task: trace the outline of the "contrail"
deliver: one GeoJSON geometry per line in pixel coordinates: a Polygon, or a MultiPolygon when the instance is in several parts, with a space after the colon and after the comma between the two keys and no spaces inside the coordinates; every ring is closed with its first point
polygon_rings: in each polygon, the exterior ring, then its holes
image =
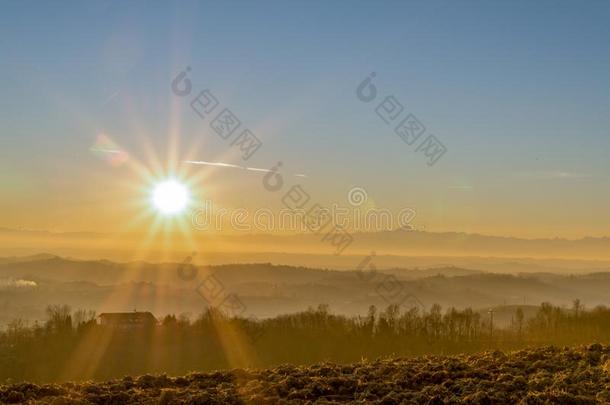
{"type": "Polygon", "coordinates": [[[114,154],[121,154],[125,153],[124,151],[117,149],[113,149],[99,148],[93,147],[89,149],[93,152],[98,152],[114,154]]]}
{"type": "MultiPolygon", "coordinates": [[[[244,170],[248,171],[263,172],[268,173],[272,171],[268,169],[242,166],[238,165],[219,162],[196,161],[190,160],[183,161],[188,164],[203,165],[219,167],[232,168],[244,170]]],[[[307,178],[307,175],[303,174],[295,174],[292,176],[307,178]]]]}
{"type": "Polygon", "coordinates": [[[188,160],[183,162],[190,164],[203,165],[234,168],[246,169],[245,167],[237,165],[225,163],[217,162],[197,161],[188,160]]]}

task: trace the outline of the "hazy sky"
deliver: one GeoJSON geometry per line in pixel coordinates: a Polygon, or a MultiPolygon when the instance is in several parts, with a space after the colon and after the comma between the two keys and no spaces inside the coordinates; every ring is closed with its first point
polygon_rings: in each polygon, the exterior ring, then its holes
{"type": "MultiPolygon", "coordinates": [[[[346,193],[355,185],[366,189],[370,203],[393,210],[409,206],[417,211],[417,224],[431,231],[449,230],[523,236],[571,237],[609,235],[610,169],[610,2],[499,2],[357,2],[353,1],[203,2],[50,2],[2,1],[0,15],[0,226],[58,230],[113,231],[132,221],[142,208],[145,180],[126,164],[114,166],[90,151],[100,134],[105,134],[137,161],[162,178],[146,150],[148,144],[164,166],[168,160],[170,139],[178,139],[180,147],[175,157],[243,165],[238,149],[209,129],[212,116],[202,120],[188,105],[193,96],[207,87],[219,99],[219,109],[228,107],[264,144],[247,162],[249,166],[269,168],[281,160],[286,174],[305,173],[308,178],[288,178],[290,184],[300,182],[316,202],[346,204],[346,193]],[[448,149],[435,166],[428,166],[424,155],[402,141],[374,110],[387,95],[394,95],[408,113],[414,114],[448,149]],[[169,83],[188,65],[194,93],[184,99],[173,94],[169,83]],[[356,98],[356,88],[371,71],[376,73],[377,100],[367,104],[356,98]]],[[[261,187],[262,173],[192,166],[187,176],[202,175],[194,185],[199,198],[210,198],[219,206],[254,208],[280,206],[280,196],[261,187]]]]}

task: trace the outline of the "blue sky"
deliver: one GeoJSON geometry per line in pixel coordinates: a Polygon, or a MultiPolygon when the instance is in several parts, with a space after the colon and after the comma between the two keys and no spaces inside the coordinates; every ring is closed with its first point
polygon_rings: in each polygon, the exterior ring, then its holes
{"type": "MultiPolygon", "coordinates": [[[[355,185],[365,187],[377,205],[397,209],[405,205],[418,209],[418,219],[430,229],[530,235],[603,235],[610,224],[605,208],[610,200],[608,188],[610,108],[610,3],[544,1],[532,2],[346,2],[50,2],[4,1],[0,15],[0,170],[0,180],[9,191],[1,203],[0,225],[70,229],[101,227],[91,216],[97,202],[112,199],[90,184],[99,172],[106,191],[113,176],[121,177],[119,169],[111,172],[88,152],[98,133],[105,132],[134,155],[144,159],[142,140],[133,134],[134,126],[141,126],[161,157],[165,155],[169,127],[179,121],[181,144],[204,143],[197,157],[240,164],[240,158],[189,109],[187,101],[176,99],[169,89],[172,78],[188,65],[195,90],[208,88],[265,142],[249,164],[268,168],[281,159],[288,171],[308,173],[307,188],[326,202],[344,200],[346,192],[355,185]],[[356,85],[374,70],[380,95],[393,95],[447,146],[448,153],[432,168],[375,115],[374,107],[355,98],[356,85]],[[23,207],[43,198],[51,205],[48,213],[23,215],[23,207]],[[172,105],[179,105],[178,116],[173,115],[172,105]]],[[[228,204],[275,205],[248,176],[229,174],[214,178],[244,192],[216,196],[228,204]]]]}

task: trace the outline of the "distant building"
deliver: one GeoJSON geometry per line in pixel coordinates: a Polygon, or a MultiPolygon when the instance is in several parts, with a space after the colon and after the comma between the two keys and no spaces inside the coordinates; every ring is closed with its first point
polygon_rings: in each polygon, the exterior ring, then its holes
{"type": "Polygon", "coordinates": [[[111,313],[101,313],[98,318],[100,325],[123,328],[129,328],[148,327],[157,325],[157,320],[151,312],[135,312],[111,313]]]}

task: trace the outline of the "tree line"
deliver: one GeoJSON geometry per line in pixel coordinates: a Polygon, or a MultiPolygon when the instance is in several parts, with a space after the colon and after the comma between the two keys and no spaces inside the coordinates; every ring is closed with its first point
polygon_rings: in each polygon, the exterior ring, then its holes
{"type": "Polygon", "coordinates": [[[272,367],[283,363],[304,364],[326,361],[344,363],[389,356],[405,356],[468,353],[491,349],[508,350],[548,344],[567,345],[610,340],[610,309],[602,306],[586,310],[577,299],[569,310],[543,302],[534,316],[526,319],[522,310],[517,307],[509,326],[501,329],[493,326],[489,317],[471,309],[450,308],[444,311],[437,304],[424,311],[417,308],[402,309],[394,304],[380,311],[372,305],[365,316],[348,317],[331,313],[325,305],[302,312],[261,320],[227,317],[217,309],[209,308],[193,320],[183,316],[167,315],[156,326],[137,328],[117,328],[98,325],[94,311],[72,311],[68,306],[56,305],[47,307],[47,321],[29,326],[21,320],[12,321],[0,334],[0,381],[38,381],[42,382],[114,378],[151,373],[184,374],[188,372],[248,367],[272,367]]]}

